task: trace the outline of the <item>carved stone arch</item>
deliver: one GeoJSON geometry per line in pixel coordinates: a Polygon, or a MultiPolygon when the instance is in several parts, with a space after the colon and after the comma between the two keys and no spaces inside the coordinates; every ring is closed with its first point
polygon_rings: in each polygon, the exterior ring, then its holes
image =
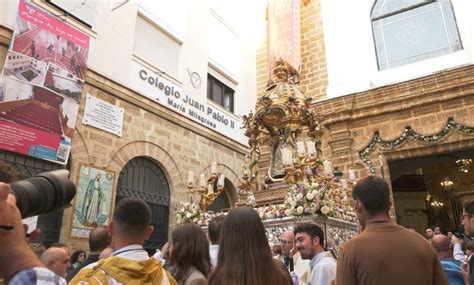
{"type": "MultiPolygon", "coordinates": [[[[126,164],[132,159],[138,157],[146,157],[159,165],[165,175],[166,179],[169,181],[170,193],[170,209],[174,209],[176,196],[182,196],[186,194],[186,189],[183,175],[181,174],[176,162],[168,152],[158,145],[147,141],[135,141],[126,144],[119,148],[112,156],[106,167],[119,173],[126,164]]],[[[170,215],[172,220],[173,215],[170,215]]]]}
{"type": "Polygon", "coordinates": [[[130,197],[140,198],[148,205],[151,211],[151,224],[155,229],[151,235],[144,243],[144,247],[150,254],[154,254],[158,248],[164,244],[168,239],[170,216],[172,215],[170,205],[171,200],[170,185],[161,165],[154,159],[148,156],[138,156],[129,160],[119,174],[115,190],[115,206],[122,199],[130,197]]]}

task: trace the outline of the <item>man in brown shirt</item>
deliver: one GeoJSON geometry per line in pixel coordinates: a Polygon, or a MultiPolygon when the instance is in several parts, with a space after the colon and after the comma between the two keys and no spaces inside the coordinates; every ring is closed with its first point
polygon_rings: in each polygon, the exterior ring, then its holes
{"type": "Polygon", "coordinates": [[[418,233],[408,230],[390,221],[388,212],[391,206],[389,186],[385,180],[376,176],[368,176],[357,183],[353,190],[353,197],[355,201],[355,208],[359,222],[363,230],[360,234],[343,244],[339,252],[337,271],[336,284],[341,285],[398,285],[402,284],[433,285],[448,285],[446,276],[434,250],[429,243],[418,233]]]}

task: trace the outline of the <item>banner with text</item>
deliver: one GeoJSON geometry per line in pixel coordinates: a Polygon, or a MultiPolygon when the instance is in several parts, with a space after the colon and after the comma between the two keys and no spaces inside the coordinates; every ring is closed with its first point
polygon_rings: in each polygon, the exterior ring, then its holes
{"type": "Polygon", "coordinates": [[[209,103],[206,98],[203,100],[185,93],[182,88],[140,64],[133,61],[131,72],[131,83],[132,87],[148,98],[176,112],[181,115],[191,119],[201,124],[234,140],[246,145],[247,141],[241,128],[241,119],[234,115],[231,115],[216,104],[209,103]]]}
{"type": "Polygon", "coordinates": [[[20,0],[17,19],[12,42],[4,63],[0,85],[0,148],[25,154],[66,165],[71,147],[71,140],[73,135],[83,89],[89,49],[89,36],[73,28],[66,23],[24,1],[20,0]]]}
{"type": "Polygon", "coordinates": [[[294,0],[290,1],[268,1],[267,20],[267,38],[268,62],[269,60],[268,70],[269,78],[272,78],[272,72],[275,67],[276,62],[279,57],[283,59],[298,71],[300,70],[301,60],[301,33],[300,29],[301,25],[301,9],[300,0],[294,0]]]}

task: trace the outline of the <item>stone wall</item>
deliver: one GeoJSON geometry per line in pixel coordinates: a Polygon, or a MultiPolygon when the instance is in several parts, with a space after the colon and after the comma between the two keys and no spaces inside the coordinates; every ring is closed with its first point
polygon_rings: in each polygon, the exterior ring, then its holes
{"type": "Polygon", "coordinates": [[[301,70],[301,87],[304,94],[313,98],[313,100],[318,100],[326,98],[326,90],[328,83],[328,79],[326,61],[326,52],[324,42],[324,36],[322,23],[321,6],[321,0],[308,0],[306,1],[302,1],[301,12],[301,61],[302,65],[301,70]]]}
{"type": "MultiPolygon", "coordinates": [[[[85,125],[81,124],[85,103],[85,98],[81,102],[72,147],[69,165],[72,181],[76,181],[80,162],[116,172],[115,186],[121,170],[131,158],[143,156],[157,163],[165,174],[169,184],[171,196],[170,211],[170,227],[175,223],[174,207],[180,202],[188,199],[188,194],[186,186],[187,173],[190,169],[197,175],[204,172],[210,177],[210,166],[215,160],[218,164],[218,172],[225,173],[226,177],[237,188],[240,184],[240,169],[244,156],[247,152],[247,147],[233,141],[201,125],[179,115],[95,71],[88,69],[86,76],[86,82],[83,95],[87,93],[111,104],[125,109],[122,137],[85,125]]],[[[66,209],[64,213],[60,241],[69,245],[73,248],[88,248],[85,239],[69,239],[71,216],[71,209],[66,209]]],[[[11,35],[11,30],[0,26],[0,67],[2,67],[11,35]]],[[[238,193],[228,193],[231,199],[234,203],[238,193]]]]}
{"type": "MultiPolygon", "coordinates": [[[[457,122],[468,127],[474,127],[474,67],[473,65],[438,73],[425,77],[364,92],[320,102],[313,105],[316,111],[321,112],[326,118],[325,125],[327,129],[324,152],[332,161],[334,166],[339,166],[346,174],[351,167],[355,169],[358,178],[370,174],[369,169],[365,163],[360,159],[359,152],[365,148],[372,139],[374,132],[378,131],[382,139],[387,141],[394,140],[402,134],[406,126],[410,126],[414,131],[423,135],[431,135],[438,134],[446,125],[450,116],[457,122]]],[[[390,183],[390,176],[387,167],[389,161],[410,158],[428,156],[443,153],[474,148],[474,135],[453,130],[439,142],[431,143],[410,140],[396,148],[384,149],[377,147],[367,157],[375,164],[376,174],[381,175],[381,163],[378,157],[379,150],[384,156],[385,177],[390,183]]]]}
{"type": "MultiPolygon", "coordinates": [[[[336,98],[331,100],[318,102],[313,105],[315,109],[326,117],[325,125],[329,131],[329,137],[327,142],[335,164],[341,166],[345,172],[352,165],[360,165],[361,174],[366,174],[367,170],[359,159],[358,152],[368,145],[375,131],[379,131],[381,137],[385,140],[392,140],[400,136],[406,126],[411,126],[415,131],[424,135],[430,135],[438,133],[447,123],[449,117],[453,117],[457,123],[472,127],[474,123],[474,66],[468,66],[439,73],[426,77],[347,96],[336,98]]],[[[453,131],[443,141],[433,144],[410,141],[395,149],[381,151],[387,160],[401,159],[470,148],[474,146],[474,137],[453,131]]],[[[377,156],[372,153],[371,158],[374,163],[379,164],[377,156]]]]}

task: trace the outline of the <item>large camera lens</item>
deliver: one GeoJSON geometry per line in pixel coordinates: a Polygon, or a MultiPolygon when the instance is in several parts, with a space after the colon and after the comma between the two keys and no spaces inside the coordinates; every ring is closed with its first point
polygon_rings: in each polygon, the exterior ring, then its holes
{"type": "Polygon", "coordinates": [[[34,177],[19,181],[11,184],[12,193],[16,198],[16,204],[21,213],[22,218],[24,218],[46,213],[63,209],[69,207],[71,201],[74,197],[76,193],[76,186],[68,179],[69,171],[65,170],[56,170],[49,172],[41,173],[34,177]]]}

